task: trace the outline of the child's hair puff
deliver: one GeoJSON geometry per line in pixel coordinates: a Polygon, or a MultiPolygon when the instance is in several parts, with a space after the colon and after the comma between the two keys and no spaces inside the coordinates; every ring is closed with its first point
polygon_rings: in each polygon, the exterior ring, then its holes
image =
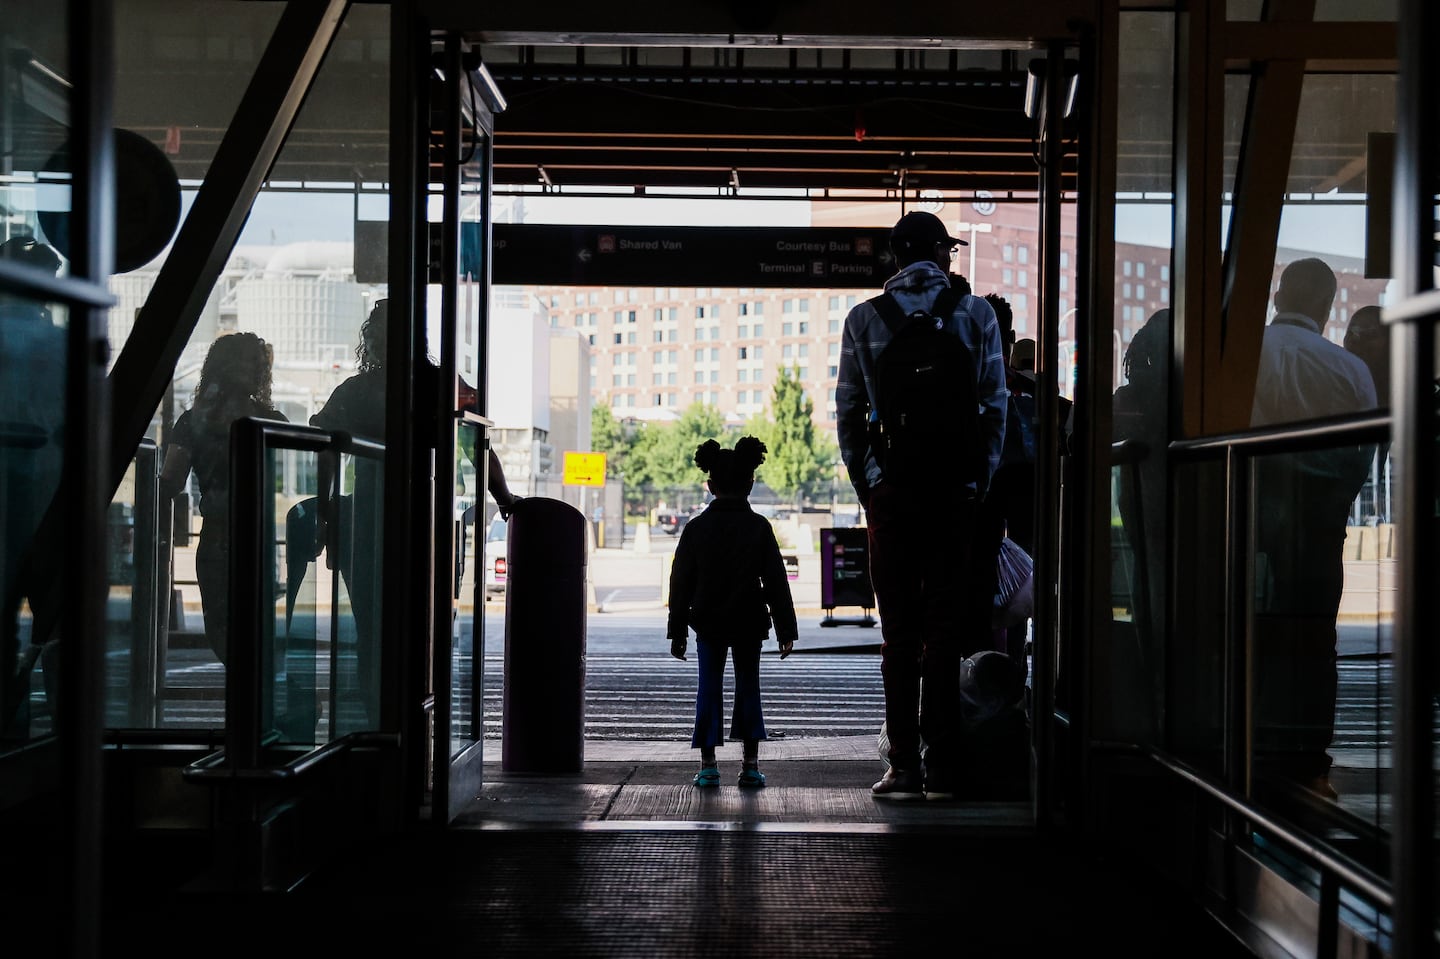
{"type": "Polygon", "coordinates": [[[695,464],[708,474],[711,492],[718,494],[748,491],[755,471],[765,460],[767,448],[761,440],[752,436],[744,436],[737,441],[733,450],[722,449],[716,439],[707,440],[696,449],[695,464]]]}

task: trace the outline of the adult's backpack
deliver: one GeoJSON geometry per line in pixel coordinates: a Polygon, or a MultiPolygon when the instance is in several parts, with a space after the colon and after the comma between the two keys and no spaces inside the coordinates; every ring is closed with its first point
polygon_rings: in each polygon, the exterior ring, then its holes
{"type": "Polygon", "coordinates": [[[975,362],[967,345],[954,333],[944,329],[962,294],[952,287],[941,291],[930,308],[906,315],[890,293],[883,293],[869,300],[891,332],[891,340],[877,357],[873,375],[875,404],[871,419],[871,449],[887,482],[904,487],[952,487],[982,481],[988,464],[980,432],[980,409],[975,362]]]}

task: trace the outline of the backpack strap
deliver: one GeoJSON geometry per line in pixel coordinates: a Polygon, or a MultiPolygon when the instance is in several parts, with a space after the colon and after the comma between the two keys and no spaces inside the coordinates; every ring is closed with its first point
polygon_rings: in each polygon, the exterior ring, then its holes
{"type": "Polygon", "coordinates": [[[951,285],[942,290],[933,302],[930,309],[931,314],[942,321],[948,321],[959,304],[963,295],[963,291],[951,285]]]}
{"type": "Polygon", "coordinates": [[[892,337],[908,324],[909,318],[901,309],[894,297],[888,292],[883,292],[869,299],[869,303],[874,307],[890,333],[892,337]]]}

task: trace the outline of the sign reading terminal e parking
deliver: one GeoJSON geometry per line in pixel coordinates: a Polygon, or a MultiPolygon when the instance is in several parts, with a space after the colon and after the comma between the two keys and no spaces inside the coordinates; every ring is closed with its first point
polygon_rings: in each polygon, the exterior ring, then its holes
{"type": "Polygon", "coordinates": [[[775,227],[568,226],[535,224],[496,224],[493,228],[492,280],[495,284],[608,286],[802,287],[844,289],[877,288],[896,271],[888,243],[889,228],[775,227]]]}

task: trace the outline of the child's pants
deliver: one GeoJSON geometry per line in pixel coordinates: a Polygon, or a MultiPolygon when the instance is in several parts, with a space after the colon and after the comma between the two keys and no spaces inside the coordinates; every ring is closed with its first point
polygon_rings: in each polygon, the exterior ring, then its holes
{"type": "MultiPolygon", "coordinates": [[[[723,684],[727,644],[723,642],[709,642],[697,634],[696,645],[699,672],[695,724],[691,747],[700,748],[719,746],[724,743],[723,726],[723,684]]],[[[759,676],[760,656],[763,637],[748,641],[742,640],[729,645],[735,676],[735,691],[730,733],[731,739],[759,741],[766,738],[762,712],[759,676]]]]}

